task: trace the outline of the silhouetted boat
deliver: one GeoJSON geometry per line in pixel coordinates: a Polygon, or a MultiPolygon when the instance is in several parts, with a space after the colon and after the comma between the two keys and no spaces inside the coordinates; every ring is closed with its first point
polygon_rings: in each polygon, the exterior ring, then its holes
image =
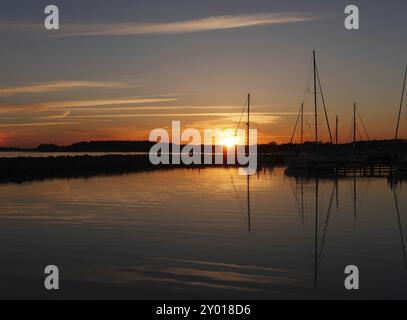
{"type": "MultiPolygon", "coordinates": [[[[319,153],[318,146],[319,142],[318,129],[318,112],[317,83],[320,92],[327,126],[329,134],[330,142],[333,143],[333,139],[324,97],[316,61],[316,54],[313,50],[313,82],[314,86],[313,90],[314,100],[314,116],[315,138],[315,150],[306,153],[302,152],[286,158],[286,165],[288,166],[288,170],[305,170],[330,171],[337,166],[337,155],[333,154],[327,154],[319,153]]],[[[304,133],[304,103],[302,103],[296,122],[291,140],[292,143],[298,124],[299,120],[301,120],[301,147],[303,143],[304,133]]]]}
{"type": "Polygon", "coordinates": [[[406,178],[407,176],[407,158],[403,158],[396,167],[395,170],[395,176],[400,177],[406,178]]]}
{"type": "Polygon", "coordinates": [[[335,140],[336,146],[334,152],[324,152],[319,141],[318,130],[318,108],[317,89],[319,89],[319,93],[321,97],[330,143],[334,144],[326,106],[319,74],[316,62],[315,50],[313,53],[314,86],[313,91],[314,98],[315,134],[315,145],[313,149],[308,149],[305,153],[303,146],[304,104],[302,104],[298,115],[291,139],[292,144],[299,121],[301,122],[301,141],[300,150],[293,156],[286,158],[286,164],[288,167],[288,172],[291,173],[299,170],[313,172],[322,172],[332,174],[338,174],[339,169],[358,168],[362,166],[371,165],[371,157],[367,154],[362,154],[357,151],[357,133],[363,141],[363,132],[366,136],[367,141],[371,141],[361,116],[356,107],[356,102],[353,106],[353,146],[352,150],[347,152],[339,151],[338,144],[338,129],[338,116],[336,116],[336,126],[335,130],[336,134],[335,140]],[[359,118],[363,131],[356,125],[359,118]]]}

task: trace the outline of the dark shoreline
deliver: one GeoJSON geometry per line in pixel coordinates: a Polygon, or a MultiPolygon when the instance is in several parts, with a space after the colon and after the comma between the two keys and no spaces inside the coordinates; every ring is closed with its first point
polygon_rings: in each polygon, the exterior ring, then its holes
{"type": "MultiPolygon", "coordinates": [[[[214,167],[232,168],[236,168],[238,165],[227,165],[225,157],[223,164],[213,164],[209,165],[201,164],[186,165],[182,164],[164,164],[154,165],[150,162],[148,154],[133,155],[119,154],[101,155],[96,156],[88,155],[36,157],[25,157],[3,158],[0,157],[0,183],[19,183],[57,178],[83,178],[95,176],[117,175],[138,172],[158,170],[168,170],[180,168],[191,169],[214,167]]],[[[259,166],[264,166],[266,163],[283,164],[283,159],[275,156],[265,158],[263,157],[259,159],[259,166]]]]}
{"type": "MultiPolygon", "coordinates": [[[[149,142],[104,141],[80,143],[65,147],[60,147],[48,145],[31,150],[6,150],[13,152],[18,152],[21,156],[8,158],[2,157],[0,151],[0,183],[18,183],[56,178],[70,178],[89,177],[101,175],[114,175],[145,171],[180,168],[196,168],[215,167],[216,165],[154,165],[149,160],[148,152],[153,143],[149,142]],[[45,153],[43,157],[30,157],[29,152],[45,153]],[[56,156],[44,156],[49,152],[55,153],[56,156]],[[75,155],[74,152],[85,153],[87,155],[75,155]],[[138,155],[124,153],[138,152],[138,155]],[[94,153],[108,153],[105,155],[98,155],[94,153]],[[57,154],[64,151],[64,155],[57,154]],[[27,152],[27,156],[23,153],[27,152]]],[[[287,160],[300,155],[307,157],[321,156],[330,157],[337,155],[343,159],[353,157],[355,150],[353,144],[343,144],[339,145],[325,144],[305,143],[301,145],[292,144],[282,145],[271,144],[265,145],[258,145],[258,168],[269,168],[274,166],[286,164],[287,160]]],[[[358,154],[365,156],[364,166],[382,165],[391,165],[395,163],[407,153],[407,141],[388,140],[382,141],[358,142],[355,147],[358,154]]],[[[225,157],[222,165],[217,165],[218,167],[235,167],[238,165],[227,165],[225,157]]]]}
{"type": "MultiPolygon", "coordinates": [[[[35,157],[0,158],[0,184],[5,183],[20,183],[62,178],[86,178],[96,176],[120,175],[130,173],[162,170],[181,169],[199,169],[219,167],[224,168],[238,168],[237,164],[232,165],[226,164],[226,156],[222,164],[194,164],[190,165],[178,164],[164,164],[154,165],[151,163],[147,154],[132,155],[120,154],[113,154],[111,155],[87,155],[35,157]]],[[[257,166],[258,170],[271,169],[276,166],[281,166],[285,165],[285,158],[292,155],[274,154],[259,154],[257,160],[257,166]]],[[[325,172],[314,173],[310,171],[304,172],[297,172],[293,175],[304,178],[312,178],[315,174],[322,178],[333,178],[332,174],[328,174],[325,172]]],[[[382,157],[379,156],[377,164],[383,164],[382,157]]],[[[375,166],[373,162],[366,165],[375,166]]]]}
{"type": "Polygon", "coordinates": [[[84,155],[82,156],[67,156],[33,157],[0,158],[0,183],[19,183],[56,178],[83,178],[104,175],[112,175],[153,170],[160,168],[165,170],[166,166],[155,166],[150,163],[147,155],[106,155],[100,156],[84,155]]]}
{"type": "MultiPolygon", "coordinates": [[[[285,153],[303,151],[307,152],[314,151],[317,146],[318,152],[331,152],[335,151],[344,152],[352,152],[355,146],[361,152],[407,152],[407,140],[372,140],[370,141],[357,141],[354,147],[353,143],[342,143],[337,145],[330,143],[324,143],[306,142],[302,144],[289,143],[283,144],[278,144],[273,142],[266,144],[258,144],[258,153],[285,153]]],[[[138,152],[148,153],[155,142],[145,141],[84,141],[65,146],[60,146],[52,144],[43,144],[33,148],[0,147],[0,157],[2,152],[42,152],[46,153],[69,152],[95,152],[110,153],[117,152],[121,153],[138,152]]],[[[169,143],[169,149],[172,150],[173,145],[169,143]]],[[[179,147],[182,148],[184,144],[179,147]]]]}

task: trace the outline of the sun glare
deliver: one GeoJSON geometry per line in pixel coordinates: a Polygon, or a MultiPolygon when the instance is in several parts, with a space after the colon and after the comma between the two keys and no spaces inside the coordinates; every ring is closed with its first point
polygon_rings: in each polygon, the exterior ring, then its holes
{"type": "Polygon", "coordinates": [[[240,138],[234,135],[227,135],[221,139],[221,144],[229,148],[232,147],[233,147],[238,144],[240,138]]]}

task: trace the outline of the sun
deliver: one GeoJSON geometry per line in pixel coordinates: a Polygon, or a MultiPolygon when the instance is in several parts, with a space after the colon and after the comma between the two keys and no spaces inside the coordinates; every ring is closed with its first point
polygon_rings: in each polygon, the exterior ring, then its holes
{"type": "Polygon", "coordinates": [[[226,136],[221,138],[221,144],[229,148],[233,147],[237,145],[239,141],[239,138],[237,136],[233,135],[228,135],[226,136]]]}

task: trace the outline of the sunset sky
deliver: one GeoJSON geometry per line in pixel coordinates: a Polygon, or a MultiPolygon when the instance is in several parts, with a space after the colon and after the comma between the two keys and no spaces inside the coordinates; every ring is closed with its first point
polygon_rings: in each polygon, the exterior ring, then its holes
{"type": "MultiPolygon", "coordinates": [[[[236,127],[247,92],[252,93],[252,120],[262,143],[288,141],[301,103],[305,101],[305,113],[312,113],[311,79],[309,72],[313,49],[317,49],[317,59],[330,119],[333,125],[335,114],[339,114],[341,142],[351,138],[352,104],[356,102],[372,139],[393,138],[404,70],[407,60],[407,2],[403,0],[382,1],[372,0],[357,1],[217,0],[121,0],[117,1],[95,0],[82,1],[0,0],[0,146],[14,146],[31,147],[43,143],[67,144],[84,140],[147,140],[149,132],[156,128],[168,128],[173,120],[180,120],[183,127],[224,129],[236,127]],[[349,31],[344,28],[344,6],[355,3],[360,9],[360,31],[349,31]],[[50,31],[44,28],[44,9],[49,3],[59,6],[61,29],[50,31]]],[[[307,115],[306,137],[312,139],[312,115],[307,115]]],[[[401,136],[407,138],[406,107],[403,112],[401,136]]]]}

